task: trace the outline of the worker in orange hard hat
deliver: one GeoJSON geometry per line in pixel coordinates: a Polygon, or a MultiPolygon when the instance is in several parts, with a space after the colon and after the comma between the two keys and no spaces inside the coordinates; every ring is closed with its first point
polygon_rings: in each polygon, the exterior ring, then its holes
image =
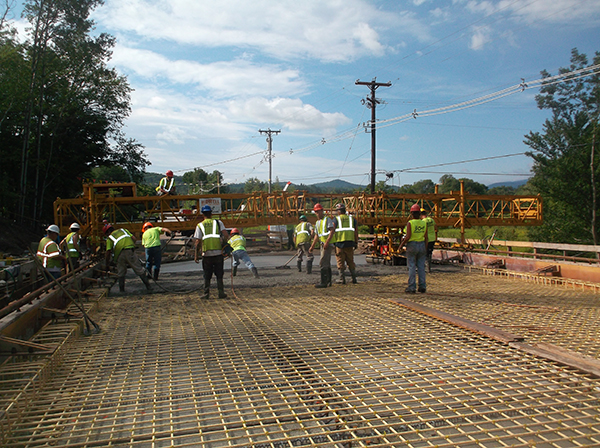
{"type": "Polygon", "coordinates": [[[250,269],[255,279],[259,277],[257,269],[251,260],[246,249],[246,239],[237,228],[232,228],[230,232],[230,237],[228,241],[229,244],[233,250],[232,253],[233,260],[232,265],[232,275],[236,277],[238,266],[242,260],[249,270],[250,269]]]}
{"type": "Polygon", "coordinates": [[[165,176],[160,181],[158,186],[156,189],[158,195],[168,195],[166,194],[176,195],[176,187],[175,187],[173,171],[168,170],[165,176]]]}
{"type": "Polygon", "coordinates": [[[418,269],[418,292],[426,293],[426,282],[425,263],[427,251],[427,224],[420,219],[421,208],[418,204],[414,204],[410,210],[410,219],[406,226],[406,233],[401,243],[401,247],[406,244],[406,255],[409,275],[408,282],[408,286],[404,292],[413,293],[417,292],[416,281],[416,272],[418,269]]]}
{"type": "Polygon", "coordinates": [[[431,272],[431,263],[434,246],[437,238],[437,227],[435,221],[430,217],[425,209],[421,207],[420,212],[420,218],[426,223],[427,227],[427,250],[426,267],[428,272],[431,272]]]}
{"type": "Polygon", "coordinates": [[[162,258],[162,250],[160,238],[161,232],[171,237],[171,231],[165,227],[154,226],[149,221],[143,224],[142,244],[145,248],[146,264],[145,266],[149,277],[153,277],[156,282],[158,279],[162,258]]]}
{"type": "Polygon", "coordinates": [[[319,284],[315,285],[316,288],[324,288],[331,285],[332,279],[331,256],[335,248],[334,244],[335,224],[332,218],[325,215],[325,211],[321,204],[318,203],[312,208],[318,219],[315,225],[313,242],[308,252],[312,252],[316,244],[319,243],[321,248],[319,265],[320,265],[321,280],[319,284]]]}

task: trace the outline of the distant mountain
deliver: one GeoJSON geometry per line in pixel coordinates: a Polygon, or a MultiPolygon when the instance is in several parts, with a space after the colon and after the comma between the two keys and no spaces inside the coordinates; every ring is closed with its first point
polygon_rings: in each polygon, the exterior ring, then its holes
{"type": "Polygon", "coordinates": [[[366,187],[361,185],[351,183],[340,179],[336,179],[331,181],[313,184],[308,186],[316,188],[323,190],[343,190],[348,191],[361,190],[366,187]]]}
{"type": "Polygon", "coordinates": [[[523,180],[509,181],[499,182],[491,184],[488,185],[488,188],[491,188],[505,186],[516,188],[515,189],[527,183],[529,179],[521,179],[523,180]]]}

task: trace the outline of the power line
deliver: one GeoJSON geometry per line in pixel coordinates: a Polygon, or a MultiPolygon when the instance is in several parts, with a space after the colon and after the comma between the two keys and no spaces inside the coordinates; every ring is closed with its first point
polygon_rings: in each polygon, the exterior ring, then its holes
{"type": "Polygon", "coordinates": [[[400,172],[404,172],[422,169],[460,164],[467,163],[497,159],[517,156],[526,154],[524,151],[519,153],[515,153],[497,156],[493,156],[481,158],[465,160],[461,161],[443,163],[431,165],[417,167],[395,170],[387,171],[379,170],[379,172],[387,173],[390,172],[395,173],[400,172]]]}

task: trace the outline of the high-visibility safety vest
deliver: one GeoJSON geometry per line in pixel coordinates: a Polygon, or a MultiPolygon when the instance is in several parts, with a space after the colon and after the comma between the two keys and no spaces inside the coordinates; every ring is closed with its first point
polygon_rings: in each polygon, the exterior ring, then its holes
{"type": "Polygon", "coordinates": [[[67,253],[66,255],[70,258],[78,258],[80,254],[79,255],[79,251],[76,248],[74,241],[74,236],[78,233],[76,232],[72,232],[67,235],[66,240],[67,249],[67,253]]]}
{"type": "Polygon", "coordinates": [[[45,237],[40,240],[38,247],[37,256],[42,263],[45,268],[49,269],[62,267],[62,263],[58,256],[61,255],[60,249],[57,243],[48,237],[45,237]]]}
{"type": "MultiPolygon", "coordinates": [[[[329,221],[329,218],[325,217],[321,220],[318,220],[315,227],[316,227],[317,232],[319,239],[322,243],[326,242],[330,232],[327,225],[329,221]]],[[[330,239],[330,243],[333,243],[335,239],[333,236],[331,241],[330,239]]]]}
{"type": "Polygon", "coordinates": [[[335,231],[336,242],[355,241],[355,233],[354,220],[351,215],[343,214],[336,217],[337,225],[335,231]]]}
{"type": "Polygon", "coordinates": [[[436,238],[435,231],[435,223],[434,221],[431,217],[427,217],[422,220],[426,223],[427,228],[427,232],[428,242],[429,243],[435,242],[436,238]]]}
{"type": "Polygon", "coordinates": [[[220,227],[217,220],[210,219],[206,219],[198,224],[203,234],[202,243],[204,251],[215,250],[222,250],[221,240],[220,227]],[[210,231],[206,230],[210,228],[210,231]]]}
{"type": "Polygon", "coordinates": [[[409,221],[411,228],[411,236],[409,242],[413,241],[416,242],[422,242],[425,240],[425,236],[427,228],[427,223],[420,219],[413,219],[409,221]]]}
{"type": "Polygon", "coordinates": [[[307,222],[303,222],[299,224],[298,224],[295,229],[296,239],[296,243],[297,245],[311,241],[310,240],[310,233],[308,229],[308,224],[307,222]]]}
{"type": "Polygon", "coordinates": [[[168,177],[164,177],[160,180],[158,188],[157,186],[155,191],[160,192],[161,188],[162,187],[165,191],[170,192],[174,184],[174,177],[171,178],[169,183],[169,179],[168,177]],[[167,189],[167,184],[169,184],[168,187],[167,189]]]}
{"type": "Polygon", "coordinates": [[[143,233],[142,238],[142,245],[146,248],[150,248],[154,247],[161,246],[160,235],[162,231],[162,227],[153,227],[148,229],[143,233]]]}
{"type": "Polygon", "coordinates": [[[117,229],[108,236],[106,250],[113,250],[114,255],[114,259],[117,260],[122,250],[127,249],[131,249],[135,248],[135,243],[130,232],[125,229],[117,229]]]}
{"type": "Polygon", "coordinates": [[[246,251],[246,238],[240,235],[233,235],[229,240],[229,245],[232,247],[233,251],[239,250],[243,250],[246,251]]]}

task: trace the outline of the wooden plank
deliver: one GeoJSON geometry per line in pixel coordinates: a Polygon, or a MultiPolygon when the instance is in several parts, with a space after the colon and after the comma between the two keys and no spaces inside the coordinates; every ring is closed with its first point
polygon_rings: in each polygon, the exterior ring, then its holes
{"type": "Polygon", "coordinates": [[[453,315],[404,299],[389,299],[393,302],[401,305],[412,310],[466,329],[486,336],[499,341],[508,343],[522,341],[524,338],[520,336],[494,328],[490,326],[472,321],[453,315]]]}
{"type": "Polygon", "coordinates": [[[529,344],[522,342],[510,342],[510,346],[526,352],[533,355],[551,360],[567,366],[573,367],[600,378],[600,360],[588,357],[552,344],[545,343],[529,344]]]}
{"type": "Polygon", "coordinates": [[[0,335],[0,341],[2,341],[11,344],[23,346],[41,350],[52,351],[53,347],[43,344],[41,344],[29,341],[22,340],[0,335]]]}

